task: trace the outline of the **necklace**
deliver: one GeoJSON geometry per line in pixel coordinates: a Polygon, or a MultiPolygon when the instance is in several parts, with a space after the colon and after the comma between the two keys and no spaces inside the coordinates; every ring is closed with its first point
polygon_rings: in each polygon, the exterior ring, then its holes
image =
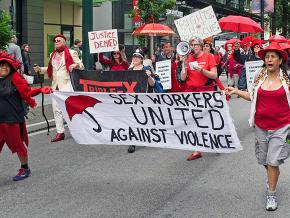
{"type": "Polygon", "coordinates": [[[275,81],[279,78],[279,74],[272,80],[269,79],[269,74],[268,76],[267,80],[268,78],[268,83],[271,87],[272,86],[274,81],[275,81]]]}

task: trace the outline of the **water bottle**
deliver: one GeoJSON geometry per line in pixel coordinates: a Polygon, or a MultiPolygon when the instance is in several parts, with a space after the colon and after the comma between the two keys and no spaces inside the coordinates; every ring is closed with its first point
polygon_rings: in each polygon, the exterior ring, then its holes
{"type": "Polygon", "coordinates": [[[290,144],[290,134],[288,134],[285,141],[287,144],[290,144]]]}

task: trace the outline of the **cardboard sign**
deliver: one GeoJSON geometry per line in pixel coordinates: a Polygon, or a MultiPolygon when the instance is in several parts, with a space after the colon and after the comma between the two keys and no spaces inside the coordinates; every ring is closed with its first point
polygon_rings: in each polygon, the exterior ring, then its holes
{"type": "Polygon", "coordinates": [[[156,73],[159,77],[164,90],[168,90],[171,89],[171,60],[164,60],[166,61],[162,61],[156,62],[156,73]]]}
{"type": "Polygon", "coordinates": [[[89,46],[91,55],[93,53],[97,53],[114,51],[118,51],[119,49],[118,38],[117,29],[114,29],[110,30],[106,30],[98,31],[88,32],[89,46]]]}
{"type": "Polygon", "coordinates": [[[183,41],[187,41],[188,43],[190,39],[194,36],[194,37],[198,37],[202,39],[212,36],[221,32],[221,30],[214,12],[212,6],[209,6],[205,8],[188,15],[184,17],[174,21],[181,39],[183,41]]]}
{"type": "Polygon", "coordinates": [[[138,94],[118,93],[96,93],[74,92],[62,92],[54,91],[53,98],[58,104],[63,114],[72,135],[75,141],[80,144],[111,145],[131,145],[188,150],[192,150],[205,152],[226,153],[236,152],[242,150],[242,148],[229,113],[228,107],[225,98],[221,92],[176,93],[142,93],[138,94]]]}
{"type": "Polygon", "coordinates": [[[246,76],[247,80],[247,84],[248,90],[252,85],[252,84],[254,81],[255,72],[259,69],[262,68],[262,67],[264,63],[263,61],[247,61],[246,63],[245,61],[246,76]]]}

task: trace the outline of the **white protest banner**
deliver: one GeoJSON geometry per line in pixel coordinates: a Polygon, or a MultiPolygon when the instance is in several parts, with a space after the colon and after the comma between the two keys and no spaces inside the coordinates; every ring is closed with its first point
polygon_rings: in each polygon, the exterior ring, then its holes
{"type": "Polygon", "coordinates": [[[238,151],[242,149],[231,118],[225,98],[220,92],[178,93],[139,93],[141,94],[107,93],[73,92],[62,92],[54,91],[53,98],[57,103],[62,112],[72,135],[75,141],[80,144],[89,144],[132,145],[189,150],[193,150],[205,152],[229,153],[238,151]]]}
{"type": "Polygon", "coordinates": [[[260,61],[249,61],[245,62],[246,75],[247,81],[247,86],[249,89],[252,85],[252,84],[254,81],[255,72],[259,69],[261,68],[264,63],[262,60],[260,61]]]}
{"type": "Polygon", "coordinates": [[[171,89],[171,60],[164,60],[166,61],[162,61],[156,62],[156,74],[160,77],[160,81],[162,85],[164,90],[168,90],[171,89]]]}
{"type": "Polygon", "coordinates": [[[190,38],[194,37],[192,36],[198,37],[203,39],[212,36],[221,32],[221,30],[214,12],[212,6],[207,7],[200,10],[190,14],[184,17],[174,21],[181,39],[182,41],[186,41],[189,42],[190,38]]]}
{"type": "Polygon", "coordinates": [[[91,55],[93,53],[97,53],[114,51],[118,51],[119,49],[118,38],[117,29],[114,29],[110,30],[106,30],[98,31],[88,32],[89,46],[91,55]]]}

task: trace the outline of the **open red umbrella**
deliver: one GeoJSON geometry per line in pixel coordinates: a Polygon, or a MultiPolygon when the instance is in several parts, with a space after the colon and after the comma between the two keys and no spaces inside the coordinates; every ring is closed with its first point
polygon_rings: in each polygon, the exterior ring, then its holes
{"type": "Polygon", "coordinates": [[[149,24],[145,24],[137,28],[133,31],[132,35],[138,36],[142,35],[155,36],[167,36],[174,35],[175,33],[171,28],[165,25],[157,23],[147,23],[149,24]]]}
{"type": "Polygon", "coordinates": [[[272,36],[267,40],[270,42],[287,43],[287,39],[283,36],[279,35],[274,35],[272,36]]]}
{"type": "Polygon", "coordinates": [[[218,21],[220,26],[222,30],[229,30],[231,31],[240,33],[241,32],[247,32],[252,33],[263,32],[263,30],[259,24],[250,18],[249,17],[239,16],[230,15],[222,18],[218,21]]]}
{"type": "Polygon", "coordinates": [[[81,114],[84,112],[91,118],[92,118],[95,123],[96,123],[98,127],[97,129],[93,128],[94,131],[97,132],[101,132],[102,130],[101,126],[99,124],[96,120],[86,109],[88,107],[93,107],[98,103],[102,103],[101,101],[92,97],[83,95],[79,95],[75,96],[70,96],[65,100],[66,110],[70,120],[72,120],[73,116],[77,114],[81,114]]]}

